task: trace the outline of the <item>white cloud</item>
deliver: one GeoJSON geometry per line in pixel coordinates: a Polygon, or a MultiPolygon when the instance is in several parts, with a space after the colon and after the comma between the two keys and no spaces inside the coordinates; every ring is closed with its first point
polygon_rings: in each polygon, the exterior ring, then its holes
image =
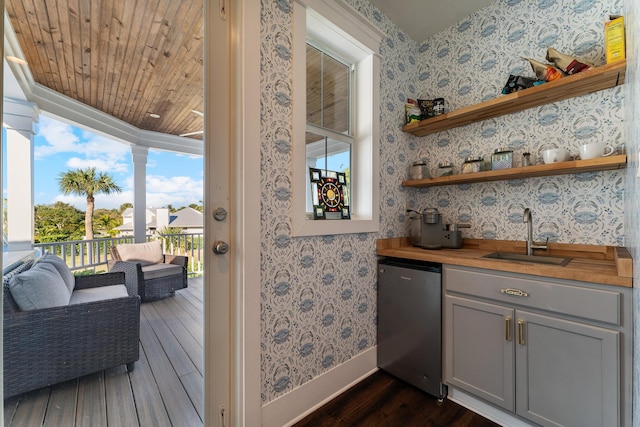
{"type": "Polygon", "coordinates": [[[77,168],[81,167],[94,166],[99,170],[120,172],[129,170],[129,163],[128,156],[131,149],[125,144],[120,143],[102,136],[83,131],[80,138],[73,133],[73,127],[69,125],[41,115],[38,131],[38,136],[44,138],[46,145],[39,144],[34,147],[34,153],[35,159],[42,159],[60,153],[73,153],[77,155],[83,155],[84,159],[77,157],[70,159],[66,166],[77,168]]]}
{"type": "Polygon", "coordinates": [[[98,171],[115,172],[128,172],[128,168],[126,164],[122,163],[115,162],[108,159],[81,159],[77,157],[72,157],[66,162],[66,166],[70,168],[77,169],[84,169],[90,167],[95,167],[98,171]]]}
{"type": "MultiPolygon", "coordinates": [[[[163,207],[170,204],[174,207],[188,206],[189,204],[196,203],[203,199],[203,181],[194,179],[189,177],[169,177],[157,175],[147,176],[147,193],[146,195],[147,207],[163,207]]],[[[129,177],[126,181],[124,192],[107,195],[100,194],[95,196],[95,207],[110,209],[119,208],[124,202],[133,203],[133,178],[129,177]]],[[[72,205],[84,211],[86,208],[86,198],[81,196],[65,195],[58,195],[55,200],[64,202],[72,205]]]]}
{"type": "MultiPolygon", "coordinates": [[[[133,193],[130,191],[122,191],[124,192],[105,195],[103,194],[95,195],[95,208],[97,209],[101,208],[108,209],[117,209],[124,203],[132,203],[133,199],[133,193]]],[[[82,211],[86,211],[86,197],[73,195],[56,195],[54,202],[60,201],[71,205],[82,211]]]]}
{"type": "Polygon", "coordinates": [[[150,193],[156,192],[171,193],[190,193],[203,194],[203,180],[196,180],[190,177],[182,176],[169,177],[157,175],[148,175],[146,180],[147,184],[147,192],[150,193]]]}
{"type": "Polygon", "coordinates": [[[43,136],[49,145],[39,145],[34,148],[34,155],[36,159],[42,158],[54,154],[62,152],[71,152],[76,151],[79,141],[78,137],[72,132],[72,127],[63,123],[50,119],[42,115],[39,122],[38,135],[43,136]]]}

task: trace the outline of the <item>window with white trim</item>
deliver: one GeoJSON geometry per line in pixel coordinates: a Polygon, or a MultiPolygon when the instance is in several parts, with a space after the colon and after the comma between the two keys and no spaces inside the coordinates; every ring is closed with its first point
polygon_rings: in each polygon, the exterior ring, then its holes
{"type": "MultiPolygon", "coordinates": [[[[322,176],[330,176],[334,178],[336,173],[342,173],[346,181],[342,187],[344,192],[341,205],[349,212],[350,177],[351,157],[354,140],[352,120],[354,115],[353,88],[353,78],[355,65],[332,54],[328,48],[308,40],[306,50],[306,123],[305,150],[307,167],[319,170],[322,176]]],[[[312,209],[318,205],[318,194],[312,188],[309,176],[307,176],[307,201],[306,210],[310,219],[312,209]]],[[[333,212],[338,219],[345,215],[341,212],[333,212]]]]}
{"type": "Polygon", "coordinates": [[[376,232],[379,226],[378,201],[379,174],[378,169],[379,86],[380,82],[378,49],[383,34],[355,10],[342,2],[327,2],[320,0],[297,0],[294,4],[294,32],[293,51],[294,71],[293,212],[293,235],[299,236],[369,232],[376,232]],[[346,203],[350,209],[350,219],[313,220],[313,197],[309,172],[310,167],[318,170],[338,172],[346,176],[346,203]]]}

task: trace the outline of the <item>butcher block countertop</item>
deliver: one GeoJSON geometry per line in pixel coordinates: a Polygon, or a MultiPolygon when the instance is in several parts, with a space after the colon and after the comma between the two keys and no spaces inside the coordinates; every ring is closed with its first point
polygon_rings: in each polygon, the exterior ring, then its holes
{"type": "Polygon", "coordinates": [[[554,243],[549,243],[547,251],[536,250],[535,255],[546,255],[564,257],[570,257],[571,261],[566,266],[561,266],[506,260],[487,259],[481,257],[494,252],[507,252],[524,254],[526,250],[524,241],[511,241],[463,239],[463,249],[448,249],[428,250],[412,246],[408,237],[403,238],[381,239],[377,241],[377,254],[381,256],[427,261],[445,264],[473,267],[562,279],[581,281],[615,286],[632,287],[632,259],[627,249],[623,247],[554,243]]]}

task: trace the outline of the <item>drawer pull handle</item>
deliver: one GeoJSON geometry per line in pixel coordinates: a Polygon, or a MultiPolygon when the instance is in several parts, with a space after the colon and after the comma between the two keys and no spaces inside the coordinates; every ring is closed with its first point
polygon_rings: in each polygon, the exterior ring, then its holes
{"type": "Polygon", "coordinates": [[[529,295],[528,293],[518,289],[510,288],[505,288],[500,290],[503,294],[520,297],[528,297],[529,295]]]}
{"type": "Polygon", "coordinates": [[[509,317],[505,317],[505,337],[506,341],[510,341],[512,340],[511,329],[511,318],[509,317]]]}
{"type": "Polygon", "coordinates": [[[524,324],[526,323],[522,320],[518,320],[517,324],[518,326],[518,344],[523,345],[525,345],[524,328],[524,324]]]}

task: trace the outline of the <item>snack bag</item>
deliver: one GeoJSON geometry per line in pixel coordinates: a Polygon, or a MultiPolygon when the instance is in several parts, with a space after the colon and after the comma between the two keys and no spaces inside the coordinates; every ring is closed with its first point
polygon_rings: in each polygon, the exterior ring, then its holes
{"type": "Polygon", "coordinates": [[[510,75],[507,82],[502,90],[502,94],[507,94],[532,87],[541,84],[546,81],[522,76],[514,75],[510,75]]]}
{"type": "Polygon", "coordinates": [[[542,63],[533,59],[527,58],[522,58],[529,62],[537,78],[549,82],[563,77],[563,72],[559,69],[552,65],[542,63]]]}
{"type": "Polygon", "coordinates": [[[405,104],[405,124],[409,124],[420,121],[423,119],[420,108],[418,106],[415,100],[409,98],[405,104]]]}
{"type": "Polygon", "coordinates": [[[585,61],[564,54],[551,47],[548,47],[546,57],[547,61],[553,62],[556,66],[566,74],[570,75],[591,69],[594,65],[585,61]]]}
{"type": "Polygon", "coordinates": [[[434,109],[433,100],[419,99],[417,100],[422,116],[425,118],[432,117],[436,114],[434,114],[434,109]]]}

